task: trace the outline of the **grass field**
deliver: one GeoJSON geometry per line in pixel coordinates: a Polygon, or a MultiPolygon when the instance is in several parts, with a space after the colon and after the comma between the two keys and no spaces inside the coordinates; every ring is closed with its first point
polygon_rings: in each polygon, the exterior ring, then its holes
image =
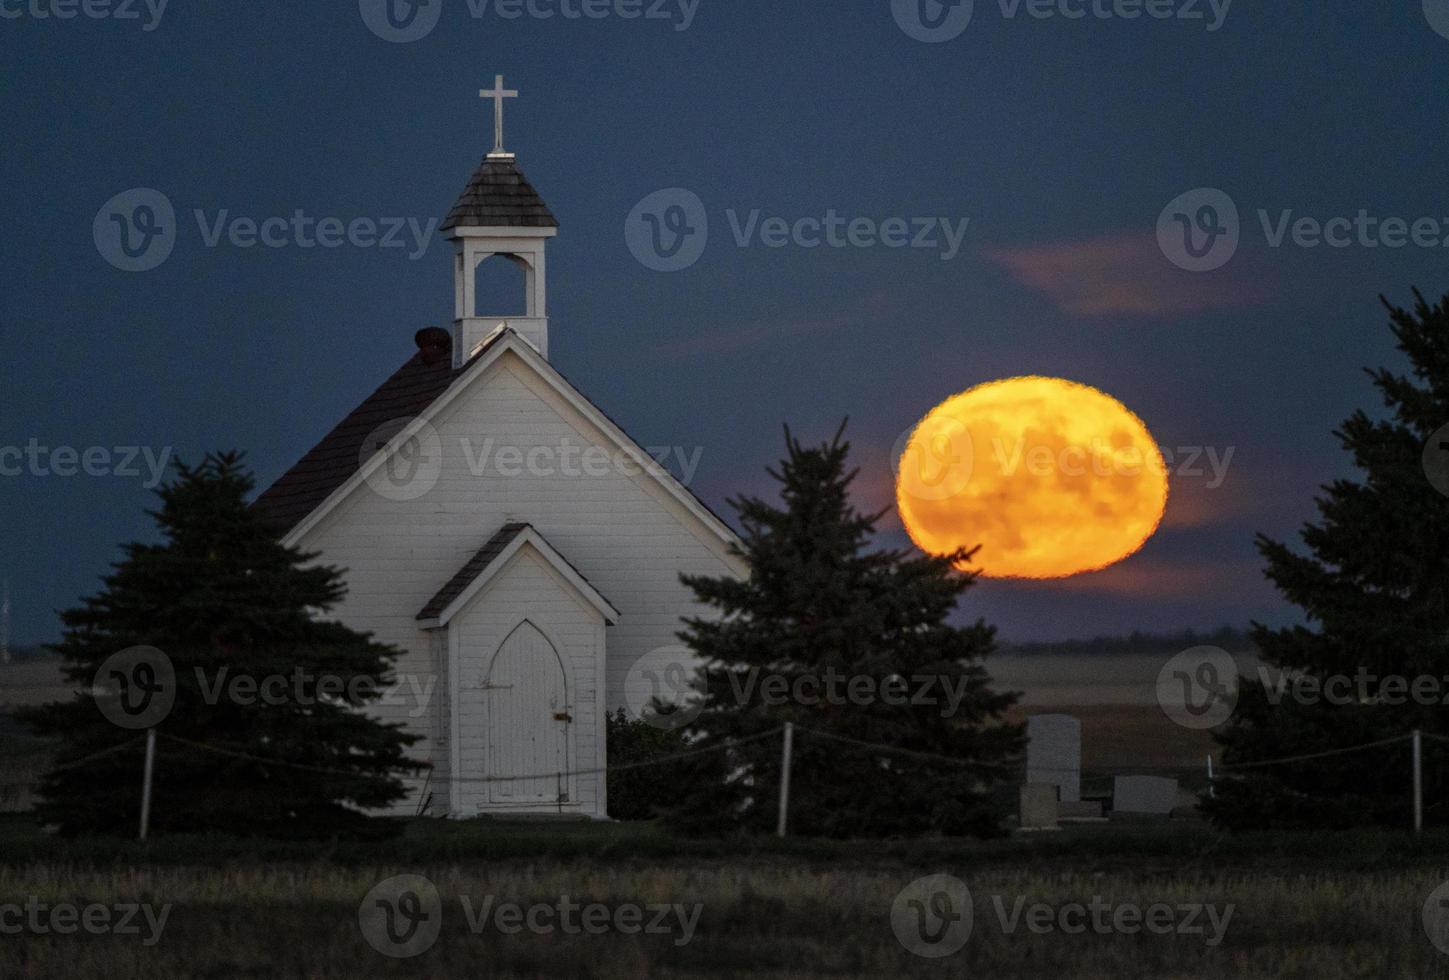
{"type": "Polygon", "coordinates": [[[682,976],[867,977],[899,976],[1068,977],[1449,977],[1449,958],[1431,943],[1420,920],[1425,901],[1442,880],[1449,833],[1222,836],[1195,822],[1127,826],[979,843],[959,841],[870,842],[682,840],[649,825],[415,821],[401,839],[380,845],[265,844],[206,836],[135,842],[64,841],[45,835],[27,818],[0,819],[0,902],[171,905],[156,942],[143,926],[140,935],[27,935],[0,940],[0,976],[287,977],[427,976],[432,977],[682,976]],[[1230,914],[1215,946],[1206,932],[1034,931],[1022,920],[1007,930],[997,912],[1023,901],[1057,910],[1096,897],[1116,908],[1207,904],[1230,914]],[[892,929],[892,908],[903,887],[921,875],[951,873],[971,889],[974,929],[959,953],[929,960],[906,950],[892,929]],[[357,916],[362,900],[377,883],[401,873],[424,875],[441,895],[440,936],[415,958],[392,959],[370,945],[357,916]],[[611,926],[598,935],[529,930],[507,935],[494,920],[469,921],[491,896],[494,902],[557,907],[562,897],[615,909],[664,907],[697,910],[692,932],[672,915],[668,932],[633,935],[611,926]]]}

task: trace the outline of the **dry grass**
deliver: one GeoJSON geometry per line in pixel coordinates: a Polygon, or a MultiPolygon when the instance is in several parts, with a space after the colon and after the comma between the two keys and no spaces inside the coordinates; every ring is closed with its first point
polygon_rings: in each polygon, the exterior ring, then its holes
{"type": "Polygon", "coordinates": [[[582,867],[544,861],[482,866],[340,868],[312,866],[201,870],[182,868],[87,870],[43,866],[0,869],[0,897],[36,895],[41,901],[173,903],[161,941],[148,949],[138,937],[12,936],[0,943],[0,977],[357,977],[361,976],[506,977],[860,976],[1123,977],[1417,977],[1449,976],[1449,958],[1432,947],[1419,924],[1422,903],[1441,878],[1429,872],[1399,875],[1043,874],[1035,871],[955,872],[969,884],[975,901],[975,930],[962,952],[943,960],[926,960],[904,951],[889,926],[891,905],[902,886],[927,869],[738,864],[582,867]],[[703,910],[693,941],[677,946],[678,935],[502,935],[490,926],[472,933],[458,900],[465,895],[480,904],[490,894],[502,901],[556,903],[561,895],[609,904],[701,903],[703,910]],[[1057,906],[1098,896],[1113,904],[1212,903],[1236,907],[1220,946],[1210,947],[1198,935],[1035,934],[1024,926],[1004,934],[991,901],[998,894],[1009,908],[1017,896],[1057,906]],[[431,949],[414,959],[391,960],[366,944],[357,921],[358,903],[376,882],[403,871],[428,875],[444,900],[443,935],[431,949]]]}

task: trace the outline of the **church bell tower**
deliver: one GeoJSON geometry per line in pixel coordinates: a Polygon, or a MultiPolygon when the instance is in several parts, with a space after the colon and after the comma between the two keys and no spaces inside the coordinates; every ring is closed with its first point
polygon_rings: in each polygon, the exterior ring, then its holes
{"type": "Polygon", "coordinates": [[[467,362],[479,345],[501,327],[510,327],[548,358],[548,324],[546,302],[546,242],[558,233],[556,219],[517,166],[515,155],[503,149],[503,100],[517,97],[518,91],[504,89],[502,76],[497,77],[493,89],[480,91],[480,97],[495,100],[495,146],[476,171],[441,227],[454,244],[455,312],[453,331],[453,358],[455,368],[467,362]],[[476,281],[478,267],[488,260],[508,261],[522,268],[525,281],[524,312],[519,315],[479,309],[476,281]]]}

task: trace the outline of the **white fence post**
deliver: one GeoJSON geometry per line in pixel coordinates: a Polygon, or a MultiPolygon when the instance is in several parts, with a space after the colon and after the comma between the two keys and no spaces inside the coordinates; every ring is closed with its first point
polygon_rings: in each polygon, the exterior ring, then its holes
{"type": "Polygon", "coordinates": [[[139,833],[139,840],[144,843],[148,837],[152,790],[156,737],[155,728],[148,729],[145,756],[139,833]]]}
{"type": "Polygon", "coordinates": [[[1414,823],[1414,829],[1417,834],[1422,831],[1423,821],[1422,790],[1422,740],[1420,730],[1415,729],[1412,734],[1413,805],[1414,823]]]}
{"type": "Polygon", "coordinates": [[[784,733],[782,753],[782,766],[777,829],[777,837],[785,838],[787,832],[793,741],[793,723],[787,722],[784,728],[784,733]]]}

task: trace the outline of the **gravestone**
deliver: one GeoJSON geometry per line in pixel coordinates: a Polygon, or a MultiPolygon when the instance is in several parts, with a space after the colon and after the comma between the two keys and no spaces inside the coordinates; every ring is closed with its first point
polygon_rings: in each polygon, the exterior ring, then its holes
{"type": "Polygon", "coordinates": [[[1029,783],[1020,787],[1020,828],[1026,830],[1045,830],[1058,828],[1058,803],[1057,798],[1058,788],[1055,784],[1029,783]]]}
{"type": "Polygon", "coordinates": [[[1078,823],[1095,822],[1101,822],[1107,819],[1103,814],[1103,800],[1088,800],[1077,802],[1064,802],[1059,804],[1058,813],[1061,822],[1074,822],[1078,823]]]}
{"type": "Polygon", "coordinates": [[[1027,720],[1027,783],[1045,783],[1059,787],[1059,799],[1066,804],[1080,802],[1081,736],[1080,719],[1064,714],[1031,715],[1027,720]]]}
{"type": "Polygon", "coordinates": [[[1178,783],[1175,778],[1137,775],[1114,777],[1113,806],[1115,812],[1162,815],[1169,815],[1177,803],[1178,783]]]}

